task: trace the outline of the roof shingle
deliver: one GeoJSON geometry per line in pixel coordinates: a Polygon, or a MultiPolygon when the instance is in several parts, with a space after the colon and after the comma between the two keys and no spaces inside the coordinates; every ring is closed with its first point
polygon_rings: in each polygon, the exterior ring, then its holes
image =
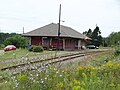
{"type": "MultiPolygon", "coordinates": [[[[58,36],[58,24],[52,23],[50,24],[49,24],[40,28],[34,30],[27,33],[24,33],[23,36],[58,36]]],[[[79,38],[84,39],[86,36],[69,27],[61,25],[60,26],[60,34],[61,32],[60,37],[66,37],[79,38]]]]}

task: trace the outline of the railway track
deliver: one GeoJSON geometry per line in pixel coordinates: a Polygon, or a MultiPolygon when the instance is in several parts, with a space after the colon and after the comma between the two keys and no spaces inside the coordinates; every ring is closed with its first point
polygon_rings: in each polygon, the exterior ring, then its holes
{"type": "Polygon", "coordinates": [[[80,52],[73,54],[66,55],[62,56],[55,57],[42,60],[28,61],[30,62],[24,63],[23,63],[11,66],[3,68],[0,69],[0,71],[11,70],[16,70],[14,69],[18,68],[16,69],[21,68],[19,69],[24,68],[26,67],[27,69],[31,67],[29,66],[35,64],[36,66],[40,66],[41,63],[45,63],[43,64],[46,65],[56,63],[65,61],[77,58],[82,57],[89,55],[96,54],[102,52],[107,52],[103,50],[104,51],[98,51],[84,52],[80,52]]]}

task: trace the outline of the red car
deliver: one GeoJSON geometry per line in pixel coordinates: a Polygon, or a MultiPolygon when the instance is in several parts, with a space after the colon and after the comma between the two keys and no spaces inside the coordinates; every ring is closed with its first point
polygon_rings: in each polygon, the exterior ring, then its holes
{"type": "Polygon", "coordinates": [[[13,45],[9,45],[5,47],[4,49],[5,53],[7,51],[16,50],[16,47],[13,45]]]}

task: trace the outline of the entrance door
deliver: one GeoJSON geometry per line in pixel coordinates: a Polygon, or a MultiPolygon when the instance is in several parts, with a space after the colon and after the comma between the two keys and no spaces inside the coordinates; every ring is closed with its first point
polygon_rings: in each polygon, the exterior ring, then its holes
{"type": "Polygon", "coordinates": [[[62,49],[63,49],[63,40],[61,38],[58,42],[58,39],[52,39],[52,48],[54,48],[59,49],[57,48],[62,49]],[[59,42],[59,47],[58,45],[59,42]]]}
{"type": "Polygon", "coordinates": [[[49,49],[50,45],[50,38],[46,37],[43,37],[42,40],[42,46],[47,49],[49,49]]]}

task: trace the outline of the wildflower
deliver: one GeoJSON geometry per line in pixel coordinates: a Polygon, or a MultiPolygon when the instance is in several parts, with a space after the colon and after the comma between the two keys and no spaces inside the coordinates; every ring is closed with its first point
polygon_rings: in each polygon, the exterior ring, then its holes
{"type": "Polygon", "coordinates": [[[35,69],[34,66],[31,66],[31,70],[34,70],[35,69]]]}
{"type": "Polygon", "coordinates": [[[28,78],[32,81],[34,79],[32,78],[28,78]]]}
{"type": "Polygon", "coordinates": [[[62,77],[61,73],[59,76],[62,77]]]}
{"type": "Polygon", "coordinates": [[[21,66],[18,66],[19,69],[21,66]]]}
{"type": "Polygon", "coordinates": [[[107,64],[107,66],[111,68],[113,65],[113,64],[110,60],[107,64]]]}
{"type": "Polygon", "coordinates": [[[81,90],[80,86],[75,86],[71,89],[74,90],[81,90]]]}
{"type": "Polygon", "coordinates": [[[47,77],[45,77],[45,80],[47,80],[47,77]]]}
{"type": "Polygon", "coordinates": [[[87,79],[87,75],[84,73],[82,73],[83,79],[84,77],[86,81],[87,79]]]}
{"type": "Polygon", "coordinates": [[[14,76],[12,77],[11,78],[11,79],[15,79],[17,77],[14,76]]]}
{"type": "Polygon", "coordinates": [[[42,83],[44,83],[43,79],[41,82],[42,83]]]}
{"type": "Polygon", "coordinates": [[[31,73],[30,76],[33,76],[31,73]]]}
{"type": "Polygon", "coordinates": [[[84,68],[80,66],[76,69],[79,71],[80,69],[80,71],[84,70],[84,68]]]}
{"type": "Polygon", "coordinates": [[[55,71],[58,69],[54,68],[55,71]]]}
{"type": "Polygon", "coordinates": [[[7,81],[4,82],[7,83],[7,81]]]}
{"type": "Polygon", "coordinates": [[[50,66],[52,65],[48,63],[48,66],[50,66]]]}
{"type": "Polygon", "coordinates": [[[39,75],[40,74],[36,74],[37,78],[39,75]]]}
{"type": "Polygon", "coordinates": [[[24,60],[24,57],[22,55],[21,59],[24,60]]]}
{"type": "Polygon", "coordinates": [[[74,80],[74,84],[79,85],[80,85],[80,82],[75,79],[74,80]]]}
{"type": "Polygon", "coordinates": [[[42,71],[39,67],[38,72],[42,72],[42,71]]]}
{"type": "Polygon", "coordinates": [[[63,83],[61,82],[56,85],[58,89],[59,88],[62,88],[63,87],[63,83]]]}
{"type": "Polygon", "coordinates": [[[24,59],[27,61],[28,61],[28,58],[24,59]]]}
{"type": "Polygon", "coordinates": [[[58,71],[55,73],[58,74],[58,71]]]}
{"type": "Polygon", "coordinates": [[[16,87],[20,86],[19,85],[19,83],[16,83],[16,87]]]}
{"type": "Polygon", "coordinates": [[[69,85],[71,87],[73,87],[73,83],[71,81],[69,85]]]}
{"type": "Polygon", "coordinates": [[[26,57],[28,57],[28,54],[26,54],[26,57]]]}
{"type": "Polygon", "coordinates": [[[48,68],[48,66],[45,67],[48,68]]]}
{"type": "Polygon", "coordinates": [[[14,75],[18,73],[14,71],[12,74],[14,75]]]}
{"type": "Polygon", "coordinates": [[[41,68],[44,69],[44,66],[42,64],[41,68]]]}

